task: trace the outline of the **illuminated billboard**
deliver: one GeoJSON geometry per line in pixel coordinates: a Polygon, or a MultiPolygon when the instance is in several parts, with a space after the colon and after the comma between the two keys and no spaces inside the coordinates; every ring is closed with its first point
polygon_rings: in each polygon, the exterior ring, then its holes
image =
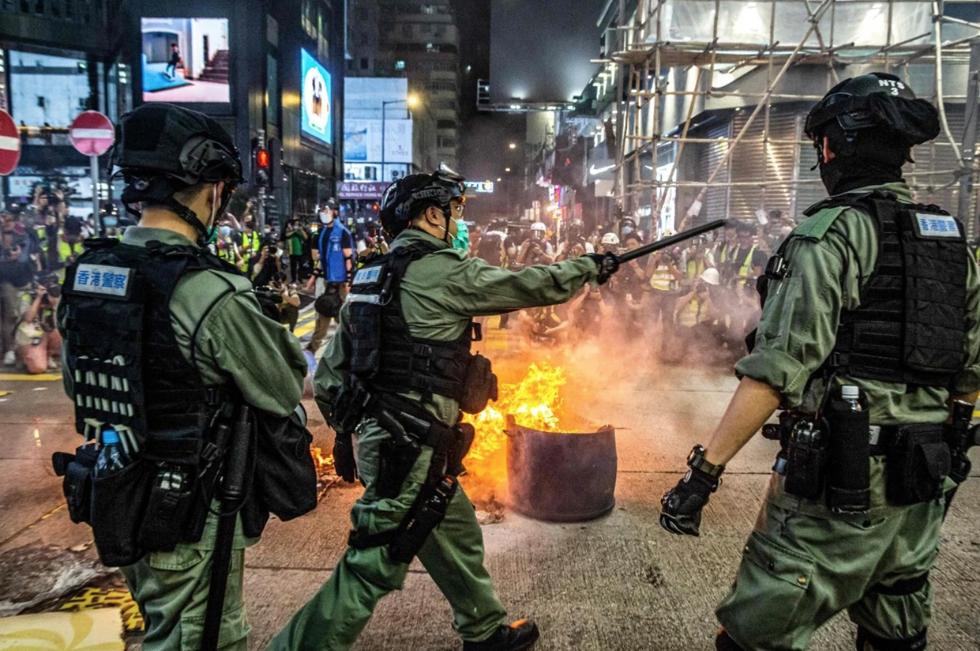
{"type": "Polygon", "coordinates": [[[176,103],[230,103],[229,74],[229,28],[227,19],[217,18],[141,18],[143,102],[158,101],[176,103]]]}
{"type": "Polygon", "coordinates": [[[328,145],[333,145],[332,110],[332,96],[331,75],[317,60],[304,49],[301,49],[301,76],[302,80],[301,101],[301,132],[328,145]]]}

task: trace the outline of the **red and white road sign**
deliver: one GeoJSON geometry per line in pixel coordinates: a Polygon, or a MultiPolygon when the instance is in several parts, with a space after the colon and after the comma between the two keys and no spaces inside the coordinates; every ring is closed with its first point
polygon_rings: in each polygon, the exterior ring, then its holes
{"type": "Polygon", "coordinates": [[[99,156],[103,154],[111,147],[115,140],[115,130],[110,120],[104,115],[95,111],[85,111],[74,120],[69,130],[69,136],[74,147],[81,153],[88,156],[99,156]]]}
{"type": "Polygon", "coordinates": [[[17,166],[21,152],[21,141],[17,127],[13,119],[6,111],[0,109],[0,176],[5,176],[10,174],[17,166]]]}

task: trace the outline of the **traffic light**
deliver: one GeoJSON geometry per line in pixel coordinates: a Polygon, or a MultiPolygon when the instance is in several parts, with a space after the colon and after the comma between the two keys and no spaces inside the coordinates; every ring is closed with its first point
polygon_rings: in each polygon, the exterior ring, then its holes
{"type": "Polygon", "coordinates": [[[252,161],[252,179],[254,187],[265,187],[269,185],[269,179],[270,157],[268,150],[264,148],[258,138],[252,139],[252,150],[253,154],[252,161]]]}

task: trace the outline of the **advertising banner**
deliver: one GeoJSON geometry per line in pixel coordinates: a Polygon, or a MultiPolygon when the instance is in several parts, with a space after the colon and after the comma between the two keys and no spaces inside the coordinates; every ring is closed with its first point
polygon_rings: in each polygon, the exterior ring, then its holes
{"type": "Polygon", "coordinates": [[[332,96],[331,75],[317,60],[304,49],[301,49],[301,76],[302,80],[301,99],[301,130],[304,134],[329,145],[333,145],[332,108],[332,96]]]}
{"type": "Polygon", "coordinates": [[[229,33],[228,20],[221,18],[141,18],[142,56],[143,102],[196,103],[230,103],[229,72],[229,33]]]}

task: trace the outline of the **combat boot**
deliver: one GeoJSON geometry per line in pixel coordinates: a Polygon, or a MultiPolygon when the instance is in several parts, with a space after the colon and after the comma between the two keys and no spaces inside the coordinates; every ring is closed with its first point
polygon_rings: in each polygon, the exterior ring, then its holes
{"type": "Polygon", "coordinates": [[[492,635],[486,640],[479,642],[464,641],[463,651],[525,651],[533,647],[539,637],[539,631],[535,623],[525,619],[513,622],[509,625],[503,625],[492,635]]]}

